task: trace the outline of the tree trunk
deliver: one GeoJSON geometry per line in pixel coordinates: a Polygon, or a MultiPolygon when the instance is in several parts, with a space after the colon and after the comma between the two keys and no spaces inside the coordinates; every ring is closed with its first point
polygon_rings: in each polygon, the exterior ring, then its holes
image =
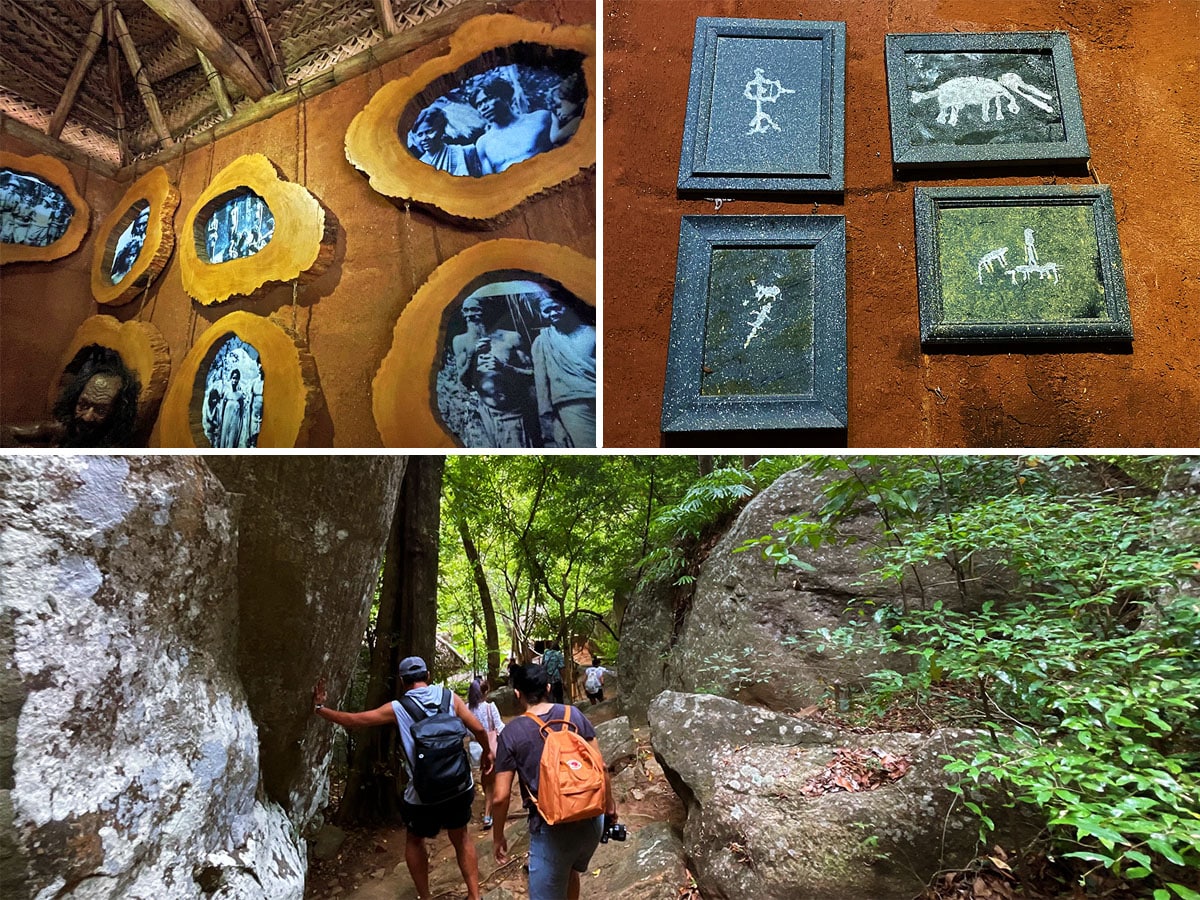
{"type": "Polygon", "coordinates": [[[478,551],[471,537],[465,517],[458,516],[456,522],[480,597],[484,618],[486,637],[487,661],[487,680],[494,688],[498,681],[500,665],[499,637],[493,600],[478,551]]]}
{"type": "MultiPolygon", "coordinates": [[[[374,709],[400,696],[397,674],[399,660],[412,655],[421,656],[431,667],[435,665],[436,644],[438,545],[441,483],[443,460],[439,457],[414,457],[409,461],[387,546],[364,709],[374,709]]],[[[340,824],[372,824],[397,820],[402,793],[398,733],[392,726],[351,733],[352,740],[346,788],[337,814],[340,824]]]]}
{"type": "Polygon", "coordinates": [[[698,469],[698,473],[700,477],[708,475],[714,470],[715,462],[715,458],[710,455],[702,455],[697,457],[698,469]]]}

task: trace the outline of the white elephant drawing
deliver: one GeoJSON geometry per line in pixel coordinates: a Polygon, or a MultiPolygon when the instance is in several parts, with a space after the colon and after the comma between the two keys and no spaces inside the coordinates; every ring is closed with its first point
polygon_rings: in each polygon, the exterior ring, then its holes
{"type": "Polygon", "coordinates": [[[1053,107],[1042,101],[1051,99],[1051,95],[1027,83],[1016,73],[1006,73],[994,79],[977,76],[961,76],[950,79],[932,90],[924,92],[912,91],[910,100],[914,105],[935,97],[939,105],[938,122],[953,126],[958,123],[959,113],[966,106],[980,106],[982,122],[990,121],[991,105],[995,102],[995,120],[999,121],[1004,118],[1002,109],[1006,104],[1011,115],[1019,113],[1018,97],[1047,112],[1054,113],[1053,107]]]}

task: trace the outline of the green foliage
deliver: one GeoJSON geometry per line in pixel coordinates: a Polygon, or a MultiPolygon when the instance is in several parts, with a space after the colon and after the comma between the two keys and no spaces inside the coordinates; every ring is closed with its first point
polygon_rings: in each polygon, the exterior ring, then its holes
{"type": "MultiPolygon", "coordinates": [[[[1077,458],[894,458],[821,461],[810,467],[835,474],[818,515],[781,522],[776,534],[752,542],[781,566],[838,537],[838,525],[866,505],[880,512],[884,532],[866,550],[875,567],[870,577],[899,582],[930,562],[947,562],[958,576],[962,602],[952,609],[939,601],[900,611],[887,607],[872,610],[876,629],[856,624],[812,636],[820,644],[907,654],[916,662],[913,672],[882,671],[873,677],[876,703],[939,691],[960,697],[960,713],[981,731],[969,760],[948,760],[947,770],[961,775],[964,786],[992,779],[1006,788],[1012,801],[1041,809],[1064,856],[1111,869],[1129,881],[1146,881],[1158,897],[1190,898],[1198,895],[1180,883],[1181,870],[1200,870],[1200,598],[1186,588],[1200,567],[1195,543],[1179,537],[1200,520],[1200,505],[1193,495],[1150,496],[1146,486],[1160,483],[1168,465],[1125,463],[1129,491],[1083,483],[1079,468],[1092,469],[1097,461],[1077,458]],[[1006,595],[981,604],[972,598],[971,575],[976,562],[1001,563],[1019,578],[1006,595]]],[[[967,804],[980,818],[983,835],[993,827],[984,809],[967,804]]]]}
{"type": "Polygon", "coordinates": [[[458,523],[465,522],[479,554],[495,609],[500,654],[506,658],[511,649],[526,646],[533,638],[593,639],[615,654],[614,637],[605,629],[618,627],[611,619],[615,600],[628,593],[635,579],[635,562],[645,554],[648,522],[659,505],[676,500],[695,473],[695,458],[616,456],[460,456],[448,457],[445,470],[440,569],[441,627],[465,654],[481,660],[486,655],[479,595],[464,549],[458,523]]]}
{"type": "Polygon", "coordinates": [[[736,465],[720,466],[695,481],[678,502],[661,508],[650,523],[649,544],[652,548],[639,562],[643,584],[666,581],[676,585],[686,585],[694,582],[697,559],[696,550],[701,541],[715,530],[735,510],[786,472],[796,468],[801,460],[796,457],[768,457],[759,460],[748,468],[736,465]]]}

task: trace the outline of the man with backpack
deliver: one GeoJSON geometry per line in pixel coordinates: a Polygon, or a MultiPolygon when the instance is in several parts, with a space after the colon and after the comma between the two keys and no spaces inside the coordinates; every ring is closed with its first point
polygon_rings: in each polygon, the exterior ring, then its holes
{"type": "Polygon", "coordinates": [[[561,704],[565,702],[563,680],[562,676],[565,665],[565,658],[556,641],[550,641],[542,658],[542,663],[548,674],[551,696],[554,702],[561,704]]]}
{"type": "Polygon", "coordinates": [[[606,823],[616,823],[616,809],[610,783],[591,722],[576,708],[549,702],[548,677],[543,665],[526,665],[514,671],[514,691],[525,712],[511,721],[500,736],[496,759],[496,778],[492,808],[495,859],[501,866],[509,860],[505,830],[514,773],[519,775],[522,797],[529,814],[529,900],[579,900],[581,873],[585,871],[600,840],[606,823]]]}
{"type": "Polygon", "coordinates": [[[585,691],[592,705],[603,702],[604,698],[603,683],[605,674],[610,674],[611,670],[603,667],[601,657],[593,657],[592,665],[585,670],[585,681],[584,685],[585,691]]]}
{"type": "Polygon", "coordinates": [[[446,829],[468,892],[468,900],[479,900],[479,875],[474,843],[467,834],[474,794],[469,757],[462,740],[471,732],[482,747],[481,771],[490,773],[493,762],[485,729],[460,698],[444,686],[429,684],[428,667],[420,657],[409,657],[400,662],[399,673],[405,691],[400,700],[385,704],[374,710],[354,713],[335,710],[324,705],[326,694],[322,680],[314,691],[315,713],[323,719],[347,728],[394,724],[399,729],[405,766],[409,779],[401,805],[401,816],[406,827],[406,862],[420,900],[429,899],[429,864],[425,841],[446,829]]]}

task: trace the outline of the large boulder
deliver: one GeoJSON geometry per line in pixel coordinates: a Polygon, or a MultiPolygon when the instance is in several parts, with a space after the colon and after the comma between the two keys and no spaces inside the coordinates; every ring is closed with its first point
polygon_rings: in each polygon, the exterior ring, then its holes
{"type": "Polygon", "coordinates": [[[813,635],[821,629],[839,627],[856,616],[848,607],[853,599],[897,607],[940,600],[954,608],[972,604],[990,595],[1007,576],[1003,569],[982,565],[973,574],[969,597],[960,596],[953,572],[947,564],[930,565],[901,585],[864,577],[870,567],[863,558],[863,545],[881,540],[881,521],[873,506],[864,503],[838,527],[842,540],[802,553],[814,571],[780,570],[758,550],[735,552],[746,540],[773,533],[775,524],[791,515],[817,512],[824,503],[823,490],[834,476],[814,476],[803,469],[787,473],[752,500],[713,548],[701,568],[687,621],[668,656],[667,683],[672,689],[723,695],[775,709],[800,709],[819,702],[835,682],[850,686],[881,667],[904,667],[906,660],[857,651],[851,654],[830,646],[821,647],[813,635]]]}
{"type": "Polygon", "coordinates": [[[675,637],[676,608],[685,602],[691,588],[677,587],[667,582],[653,582],[632,593],[621,621],[621,638],[616,666],[623,676],[622,709],[635,726],[647,725],[646,711],[651,701],[668,686],[667,654],[675,637]]]}
{"type": "Polygon", "coordinates": [[[624,768],[637,757],[637,743],[627,717],[623,716],[595,725],[596,738],[606,765],[610,771],[617,772],[624,768]]]}
{"type": "Polygon", "coordinates": [[[407,462],[405,456],[210,456],[208,463],[228,491],[241,495],[237,560],[237,590],[240,597],[240,636],[237,665],[259,733],[263,781],[268,797],[285,808],[297,828],[308,827],[325,801],[324,789],[336,730],[311,715],[312,688],[318,679],[326,676],[333,703],[353,676],[407,462]]]}
{"type": "Polygon", "coordinates": [[[3,858],[0,891],[5,898],[48,897],[301,898],[306,866],[302,842],[282,809],[260,795],[259,736],[237,672],[237,506],[201,460],[181,457],[8,456],[0,460],[0,572],[0,640],[12,650],[0,675],[0,800],[3,858]]]}
{"type": "MultiPolygon", "coordinates": [[[[810,897],[825,900],[909,900],[937,870],[966,863],[975,856],[976,825],[950,791],[940,755],[957,751],[970,733],[941,730],[930,735],[895,733],[865,735],[833,732],[799,720],[712,696],[664,692],[648,708],[655,754],[689,808],[683,842],[705,897],[774,900],[810,897]],[[826,773],[837,749],[878,750],[909,760],[910,768],[899,780],[867,791],[829,793],[809,798],[800,789],[812,778],[826,773]]],[[[999,821],[1001,841],[1010,823],[999,821]]]]}
{"type": "Polygon", "coordinates": [[[667,823],[654,823],[629,833],[626,843],[612,842],[601,845],[593,859],[591,869],[599,871],[594,883],[590,880],[585,893],[610,900],[678,900],[681,887],[686,884],[687,873],[685,856],[681,839],[667,823]]]}

